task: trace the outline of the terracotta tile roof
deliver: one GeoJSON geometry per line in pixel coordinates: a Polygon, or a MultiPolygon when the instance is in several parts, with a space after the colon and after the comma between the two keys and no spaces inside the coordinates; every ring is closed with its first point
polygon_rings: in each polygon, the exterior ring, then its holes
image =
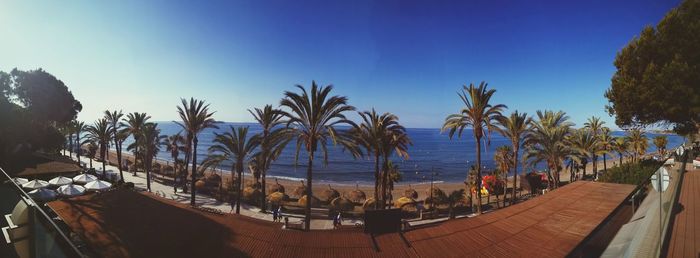
{"type": "Polygon", "coordinates": [[[516,256],[562,257],[568,254],[629,195],[634,186],[587,182],[576,182],[547,194],[522,203],[473,218],[458,219],[404,233],[406,241],[397,234],[378,235],[375,239],[380,251],[375,251],[370,237],[357,229],[305,232],[281,229],[280,224],[234,215],[215,215],[193,210],[184,205],[149,195],[126,191],[117,191],[54,202],[49,204],[66,222],[77,233],[102,257],[222,257],[240,256],[263,257],[467,257],[474,256],[493,257],[516,256]]]}

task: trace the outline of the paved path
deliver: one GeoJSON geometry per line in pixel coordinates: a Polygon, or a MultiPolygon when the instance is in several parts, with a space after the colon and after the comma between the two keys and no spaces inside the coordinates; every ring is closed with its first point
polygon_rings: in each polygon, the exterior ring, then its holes
{"type": "Polygon", "coordinates": [[[678,201],[679,211],[675,215],[674,222],[672,226],[671,236],[668,248],[667,257],[700,257],[700,170],[696,169],[694,170],[689,170],[685,173],[678,201]]]}
{"type": "MultiPolygon", "coordinates": [[[[179,189],[175,193],[172,185],[166,185],[158,182],[151,179],[151,192],[156,195],[182,203],[189,204],[191,197],[191,193],[184,193],[179,189]]],[[[221,202],[209,196],[201,194],[196,194],[195,200],[196,204],[200,204],[204,207],[214,208],[226,212],[232,212],[232,208],[229,203],[221,202]]],[[[268,221],[273,221],[272,214],[268,213],[262,213],[258,207],[242,204],[240,214],[246,216],[268,221]]],[[[143,172],[137,172],[135,177],[131,172],[124,171],[123,173],[125,182],[133,182],[137,190],[146,191],[146,174],[143,172]]],[[[333,224],[332,220],[316,219],[311,220],[311,229],[318,230],[328,230],[333,229],[333,224]]],[[[361,222],[360,220],[350,219],[344,219],[342,224],[350,226],[361,222]]],[[[93,166],[97,171],[98,175],[102,173],[102,166],[101,162],[93,161],[93,166]]],[[[118,173],[117,166],[106,165],[106,173],[118,173]]],[[[289,223],[301,223],[301,218],[289,217],[289,223]]],[[[89,158],[85,157],[81,157],[81,162],[89,166],[89,158]]]]}

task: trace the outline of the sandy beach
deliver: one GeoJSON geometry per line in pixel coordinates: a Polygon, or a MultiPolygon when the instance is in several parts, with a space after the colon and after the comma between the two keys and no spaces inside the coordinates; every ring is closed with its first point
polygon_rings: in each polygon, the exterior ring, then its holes
{"type": "MultiPolygon", "coordinates": [[[[396,198],[403,196],[404,191],[411,188],[417,191],[419,195],[419,199],[423,199],[429,195],[430,182],[418,183],[402,183],[400,182],[395,185],[392,195],[396,198]]],[[[366,193],[368,198],[373,196],[374,186],[363,184],[356,185],[344,183],[330,183],[330,186],[342,194],[357,189],[359,189],[366,193]]],[[[463,182],[435,182],[433,186],[441,189],[448,194],[452,191],[462,189],[466,186],[463,182]]],[[[290,192],[295,188],[301,184],[301,182],[287,179],[276,179],[282,185],[290,192]]],[[[313,192],[317,194],[329,187],[329,182],[313,182],[313,192]]],[[[231,179],[231,173],[227,172],[221,173],[221,170],[208,169],[205,174],[215,173],[223,176],[224,183],[231,179]]],[[[569,170],[563,170],[560,176],[562,182],[568,182],[570,177],[569,170]]],[[[607,162],[608,169],[617,165],[618,159],[608,157],[607,162]]],[[[244,172],[244,180],[247,182],[252,180],[252,176],[247,169],[244,172]]],[[[109,160],[116,163],[116,152],[110,150],[109,155],[109,160]]],[[[586,175],[592,175],[592,162],[586,165],[586,175]]],[[[133,156],[129,153],[122,153],[122,158],[133,161],[133,156]]],[[[598,166],[599,171],[603,170],[603,162],[602,157],[599,157],[598,166]]],[[[267,183],[269,186],[275,183],[275,178],[267,177],[267,183]]],[[[172,162],[157,160],[157,162],[164,166],[172,162]]],[[[508,177],[508,185],[512,186],[513,176],[508,177]]],[[[519,175],[522,175],[522,166],[519,166],[519,175]]],[[[100,166],[99,162],[95,162],[94,166],[100,166]]],[[[520,180],[517,181],[519,186],[520,180]]],[[[465,178],[467,172],[465,170],[465,178]]],[[[493,201],[495,198],[491,198],[493,201]]]]}

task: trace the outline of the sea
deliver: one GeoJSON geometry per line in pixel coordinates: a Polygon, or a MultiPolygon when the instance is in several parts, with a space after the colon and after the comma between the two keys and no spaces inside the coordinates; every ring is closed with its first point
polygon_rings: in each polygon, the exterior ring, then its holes
{"type": "MultiPolygon", "coordinates": [[[[470,167],[476,164],[476,144],[471,130],[465,129],[461,138],[456,136],[450,139],[447,132],[443,132],[438,128],[407,128],[407,132],[413,144],[408,149],[409,156],[406,160],[396,157],[392,157],[393,163],[398,165],[402,175],[401,183],[412,183],[416,184],[433,182],[463,182],[470,167]]],[[[313,176],[316,183],[328,183],[348,185],[366,185],[373,184],[374,170],[374,161],[371,157],[355,158],[341,147],[329,145],[328,164],[323,164],[323,156],[317,152],[314,161],[313,176]]],[[[302,148],[298,159],[295,163],[295,144],[290,143],[284,150],[280,157],[272,164],[268,173],[269,177],[294,180],[305,180],[307,164],[307,156],[302,148]]],[[[198,163],[205,159],[215,134],[230,131],[232,127],[249,126],[249,136],[262,132],[259,124],[249,123],[218,123],[219,129],[208,129],[199,134],[199,141],[197,149],[198,163]]],[[[497,133],[492,133],[489,142],[482,141],[481,165],[488,171],[495,169],[494,154],[497,147],[505,145],[511,146],[510,141],[497,133]]],[[[175,122],[157,122],[162,135],[174,135],[183,129],[175,122]]],[[[678,146],[684,142],[684,137],[669,133],[667,149],[678,146]]],[[[173,162],[169,152],[163,146],[157,155],[157,159],[168,162],[173,162]]],[[[646,133],[649,140],[649,152],[657,151],[651,140],[658,134],[646,133]]],[[[224,173],[231,173],[232,162],[224,163],[219,167],[224,173]]],[[[613,131],[612,136],[625,136],[624,131],[613,131]]],[[[534,169],[544,169],[546,164],[538,164],[534,169]]],[[[123,146],[127,146],[133,139],[129,138],[123,146]]],[[[523,168],[519,166],[519,174],[523,168]]]]}

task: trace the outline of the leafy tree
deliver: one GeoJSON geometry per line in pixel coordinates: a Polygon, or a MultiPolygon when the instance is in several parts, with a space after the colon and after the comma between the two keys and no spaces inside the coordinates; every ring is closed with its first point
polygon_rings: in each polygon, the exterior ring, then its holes
{"type": "Polygon", "coordinates": [[[646,151],[648,147],[648,139],[645,133],[641,129],[635,128],[628,131],[627,137],[629,144],[629,148],[633,155],[633,162],[636,162],[638,159],[638,155],[642,155],[646,154],[646,151]]]}
{"type": "Polygon", "coordinates": [[[570,151],[569,147],[565,143],[565,141],[571,131],[571,126],[573,126],[565,112],[561,111],[556,112],[547,110],[548,111],[537,111],[538,120],[531,123],[532,127],[532,133],[530,133],[525,141],[526,148],[525,159],[530,161],[533,165],[543,161],[547,163],[549,181],[555,188],[559,186],[559,174],[563,167],[564,160],[570,151]]]}
{"type": "MultiPolygon", "coordinates": [[[[147,122],[151,117],[144,113],[134,112],[128,114],[124,120],[125,129],[129,134],[133,136],[134,140],[135,151],[136,155],[134,157],[134,163],[138,168],[138,160],[141,153],[139,152],[140,140],[141,136],[144,131],[141,131],[147,122]]],[[[145,165],[143,159],[141,165],[145,165]]],[[[132,172],[136,175],[136,169],[132,172]]]]}
{"type": "Polygon", "coordinates": [[[164,139],[168,136],[160,135],[160,129],[157,128],[158,123],[146,123],[142,125],[140,135],[141,142],[143,149],[144,154],[143,156],[143,163],[146,174],[147,184],[147,188],[149,192],[151,189],[150,185],[151,177],[150,173],[152,169],[153,160],[157,154],[160,150],[160,148],[164,143],[164,139]]]}
{"type": "Polygon", "coordinates": [[[667,144],[668,144],[668,138],[664,135],[660,135],[653,138],[653,142],[657,149],[658,153],[662,155],[665,153],[667,144]]]}
{"type": "Polygon", "coordinates": [[[593,147],[595,148],[591,154],[591,158],[594,177],[597,179],[598,175],[597,162],[598,155],[602,146],[598,142],[599,139],[598,136],[602,131],[604,127],[605,122],[598,117],[592,116],[584,123],[584,127],[590,129],[591,133],[592,133],[593,139],[596,143],[593,147]]]}
{"type": "Polygon", "coordinates": [[[511,206],[515,200],[515,189],[517,189],[517,184],[518,174],[517,167],[519,159],[518,158],[519,152],[523,142],[530,130],[531,118],[525,113],[520,113],[516,110],[508,116],[502,116],[497,119],[499,127],[496,128],[499,133],[510,140],[512,145],[513,157],[514,163],[512,167],[514,172],[513,181],[513,190],[511,198],[511,206]]]}
{"type": "Polygon", "coordinates": [[[347,132],[339,131],[335,127],[341,125],[355,126],[353,122],[347,119],[344,113],[350,111],[355,111],[354,107],[347,104],[347,98],[343,96],[329,96],[332,89],[331,85],[319,87],[313,80],[310,93],[300,85],[296,86],[301,90],[301,94],[288,91],[284,93],[285,97],[281,100],[280,105],[290,111],[282,111],[287,121],[287,126],[291,131],[289,136],[296,140],[296,149],[295,162],[298,158],[300,149],[304,147],[308,157],[307,170],[307,198],[305,216],[305,230],[310,230],[311,212],[311,200],[313,196],[312,180],[314,155],[320,149],[323,155],[324,165],[328,162],[328,156],[327,145],[329,141],[347,148],[356,158],[359,153],[355,144],[347,132]]]}
{"type": "Polygon", "coordinates": [[[460,138],[465,127],[471,127],[476,144],[477,160],[476,162],[477,186],[477,213],[481,215],[481,190],[482,186],[481,161],[481,141],[484,136],[490,137],[491,132],[496,130],[495,121],[502,116],[501,113],[507,106],[500,104],[493,105],[489,103],[496,90],[492,89],[487,90],[487,83],[481,82],[477,88],[473,83],[468,86],[464,85],[462,91],[458,95],[465,106],[461,109],[459,113],[450,115],[446,118],[441,131],[448,130],[450,139],[457,133],[460,138]]]}
{"type": "Polygon", "coordinates": [[[610,102],[607,108],[609,113],[616,116],[616,124],[622,127],[660,123],[674,124],[674,130],[680,134],[697,133],[700,126],[700,70],[700,11],[700,1],[686,0],[666,14],[664,18],[654,27],[649,26],[644,28],[639,36],[634,38],[617,54],[614,64],[617,69],[611,80],[611,87],[604,93],[610,102]]]}
{"type": "Polygon", "coordinates": [[[120,175],[120,180],[124,181],[123,173],[122,153],[122,149],[123,141],[127,138],[122,136],[123,125],[120,120],[123,116],[122,111],[111,111],[106,110],[104,113],[104,118],[109,122],[111,131],[111,139],[113,142],[116,151],[117,159],[117,167],[119,171],[120,175]]]}
{"type": "MultiPolygon", "coordinates": [[[[214,112],[209,113],[209,104],[205,105],[203,101],[192,98],[188,102],[185,98],[181,99],[182,105],[177,107],[178,113],[182,121],[176,123],[181,126],[186,133],[187,149],[188,154],[192,158],[191,187],[191,198],[190,203],[193,207],[195,204],[195,199],[196,195],[195,186],[197,175],[197,156],[198,134],[208,128],[218,128],[217,121],[212,118],[214,112]]],[[[187,167],[187,162],[185,164],[187,167]]]]}
{"type": "MultiPolygon", "coordinates": [[[[173,178],[174,180],[178,178],[178,174],[181,168],[178,166],[179,162],[178,163],[180,152],[184,152],[187,150],[185,146],[186,142],[184,136],[183,138],[180,131],[176,134],[172,135],[165,139],[166,151],[169,152],[173,160],[173,167],[174,173],[173,178]]],[[[173,183],[174,191],[175,193],[177,190],[177,184],[173,183]]],[[[184,191],[184,186],[183,189],[184,191]]]]}
{"type": "Polygon", "coordinates": [[[101,118],[92,125],[87,128],[88,134],[88,138],[99,145],[99,152],[102,160],[103,176],[107,175],[106,174],[105,165],[107,157],[107,148],[112,137],[112,130],[111,125],[105,118],[101,118]]]}

